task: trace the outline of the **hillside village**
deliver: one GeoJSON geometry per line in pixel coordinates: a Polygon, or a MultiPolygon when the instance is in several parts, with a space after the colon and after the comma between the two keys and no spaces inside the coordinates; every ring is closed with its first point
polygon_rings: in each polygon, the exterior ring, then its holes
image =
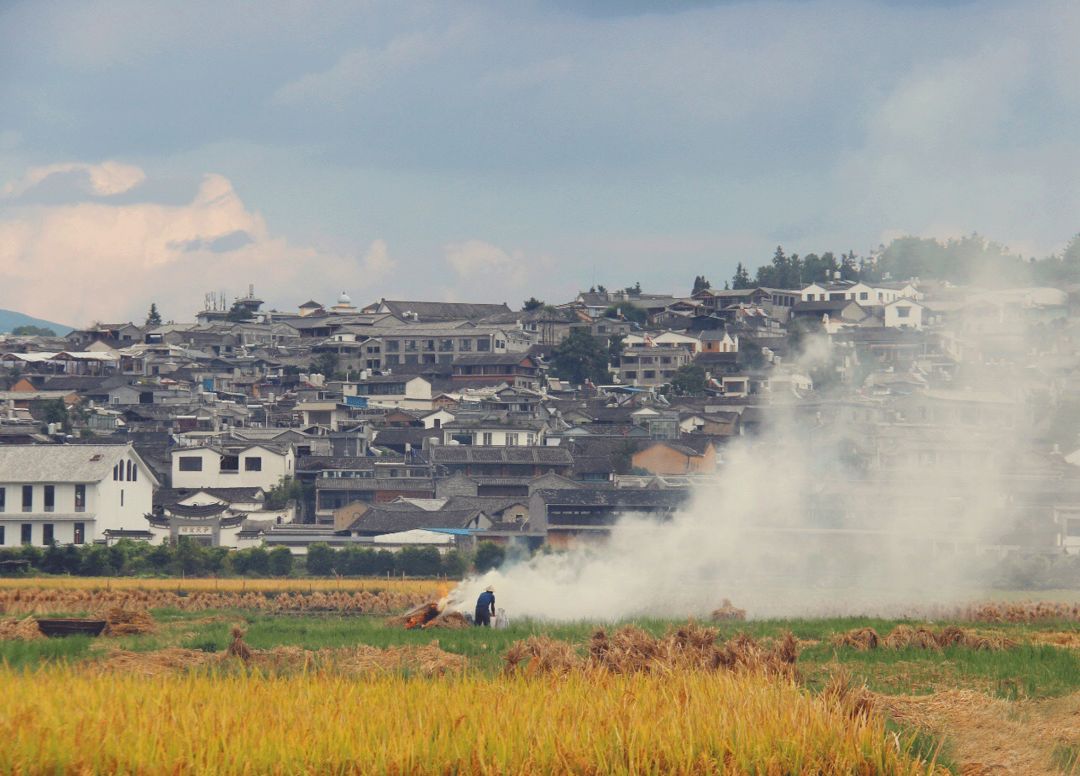
{"type": "Polygon", "coordinates": [[[61,337],[0,335],[0,547],[169,542],[185,538],[216,548],[282,547],[303,556],[313,544],[343,547],[469,549],[481,542],[560,548],[603,538],[622,516],[639,513],[665,521],[718,477],[730,444],[769,444],[769,427],[782,414],[798,430],[842,440],[844,465],[811,498],[827,505],[851,478],[875,488],[881,509],[910,508],[920,498],[919,471],[961,470],[989,427],[1023,440],[1007,507],[1017,520],[994,543],[1001,552],[1059,554],[1080,549],[1079,366],[1074,335],[1080,325],[1080,288],[980,288],[939,282],[846,280],[831,278],[794,288],[712,289],[704,279],[675,294],[595,287],[554,305],[531,299],[518,311],[505,304],[380,299],[357,305],[346,292],[332,300],[300,300],[293,311],[268,311],[253,289],[230,303],[213,294],[189,322],[99,322],[61,337]]]}

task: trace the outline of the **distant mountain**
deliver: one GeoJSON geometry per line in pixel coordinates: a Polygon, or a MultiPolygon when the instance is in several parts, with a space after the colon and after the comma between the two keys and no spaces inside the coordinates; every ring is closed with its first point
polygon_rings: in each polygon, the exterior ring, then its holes
{"type": "Polygon", "coordinates": [[[71,326],[66,325],[32,317],[16,311],[0,309],[0,332],[10,332],[15,328],[29,325],[50,328],[59,335],[64,335],[73,330],[71,326]]]}

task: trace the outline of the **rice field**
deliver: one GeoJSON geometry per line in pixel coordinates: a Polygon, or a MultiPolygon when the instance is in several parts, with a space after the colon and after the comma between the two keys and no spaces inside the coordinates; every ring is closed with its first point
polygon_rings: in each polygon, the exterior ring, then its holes
{"type": "Polygon", "coordinates": [[[431,594],[448,583],[427,579],[405,579],[398,577],[352,578],[170,578],[35,576],[31,577],[0,577],[0,592],[19,590],[121,590],[192,592],[273,592],[386,591],[431,594]]]}
{"type": "Polygon", "coordinates": [[[130,773],[149,774],[376,773],[541,774],[558,773],[693,774],[776,773],[922,774],[934,772],[887,732],[881,717],[854,712],[840,697],[806,692],[791,680],[752,673],[673,672],[660,675],[578,672],[559,678],[468,674],[428,680],[390,674],[360,681],[336,674],[176,674],[146,679],[128,674],[101,676],[57,666],[26,673],[0,667],[0,692],[7,701],[0,707],[0,773],[130,773]]]}

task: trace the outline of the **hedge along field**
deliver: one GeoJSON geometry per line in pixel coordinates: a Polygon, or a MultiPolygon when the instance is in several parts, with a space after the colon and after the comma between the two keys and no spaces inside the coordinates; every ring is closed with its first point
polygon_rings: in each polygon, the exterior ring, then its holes
{"type": "Polygon", "coordinates": [[[0,710],[0,773],[137,772],[142,774],[355,773],[681,773],[804,773],[925,774],[936,770],[910,753],[885,727],[880,717],[856,712],[839,697],[810,694],[787,679],[750,673],[677,672],[627,675],[580,671],[565,677],[484,677],[468,673],[436,680],[386,674],[364,681],[323,673],[285,675],[188,673],[147,679],[122,675],[100,675],[55,667],[27,673],[0,667],[0,692],[7,700],[0,710]]]}

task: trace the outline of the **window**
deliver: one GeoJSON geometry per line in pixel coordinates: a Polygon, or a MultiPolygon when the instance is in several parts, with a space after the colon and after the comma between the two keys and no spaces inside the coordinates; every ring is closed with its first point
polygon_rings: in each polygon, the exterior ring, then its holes
{"type": "Polygon", "coordinates": [[[869,293],[864,291],[859,293],[859,299],[860,301],[864,301],[868,300],[869,296],[869,293]]]}
{"type": "Polygon", "coordinates": [[[472,339],[460,339],[459,344],[459,350],[463,352],[468,352],[472,350],[472,339]]]}
{"type": "Polygon", "coordinates": [[[424,341],[424,351],[435,351],[435,339],[428,339],[424,341]]]}
{"type": "Polygon", "coordinates": [[[245,471],[262,471],[262,465],[261,457],[247,457],[245,460],[245,471]]]}
{"type": "Polygon", "coordinates": [[[74,512],[85,512],[86,508],[86,484],[75,484],[74,503],[74,512]]]}
{"type": "Polygon", "coordinates": [[[897,307],[897,313],[898,317],[903,318],[907,318],[910,316],[911,308],[907,307],[897,307]]]}
{"type": "Polygon", "coordinates": [[[637,370],[624,371],[624,375],[626,379],[637,379],[637,370]]]}
{"type": "Polygon", "coordinates": [[[645,370],[643,373],[643,379],[653,379],[657,376],[655,370],[645,370]]]}
{"type": "Polygon", "coordinates": [[[133,462],[129,460],[126,463],[126,481],[133,481],[133,462]]]}
{"type": "Polygon", "coordinates": [[[131,481],[137,481],[138,475],[138,469],[136,464],[132,463],[131,474],[131,481]]]}
{"type": "Polygon", "coordinates": [[[410,340],[406,340],[405,347],[406,351],[417,351],[417,341],[412,339],[408,339],[410,340]]]}
{"type": "Polygon", "coordinates": [[[203,470],[203,462],[201,457],[195,456],[185,456],[179,458],[179,470],[194,472],[203,470]]]}
{"type": "Polygon", "coordinates": [[[112,473],[112,479],[117,482],[120,478],[120,464],[116,464],[113,468],[112,473]]]}
{"type": "MultiPolygon", "coordinates": [[[[0,546],[6,545],[5,534],[5,526],[0,525],[0,546]]],[[[1077,523],[1080,525],[1080,522],[1077,523]]]]}
{"type": "Polygon", "coordinates": [[[46,485],[44,488],[44,512],[51,512],[55,511],[55,486],[51,485],[46,485]]]}
{"type": "Polygon", "coordinates": [[[441,339],[439,342],[439,348],[438,348],[440,352],[453,352],[453,339],[441,339]]]}
{"type": "Polygon", "coordinates": [[[237,473],[239,470],[239,455],[222,455],[220,461],[220,471],[223,473],[237,473]]]}
{"type": "Polygon", "coordinates": [[[490,351],[490,341],[487,339],[478,339],[476,345],[476,350],[482,352],[486,352],[490,351]]]}
{"type": "Polygon", "coordinates": [[[386,346],[386,351],[389,353],[395,353],[399,351],[400,345],[399,341],[395,340],[389,340],[385,342],[386,346]]]}
{"type": "Polygon", "coordinates": [[[21,526],[21,543],[24,545],[28,545],[32,543],[32,524],[28,523],[23,523],[21,526]]]}
{"type": "Polygon", "coordinates": [[[0,486],[0,512],[6,511],[6,489],[0,486]]]}
{"type": "Polygon", "coordinates": [[[507,446],[518,446],[518,433],[506,433],[506,442],[507,446]]]}
{"type": "Polygon", "coordinates": [[[42,525],[43,534],[42,535],[42,543],[47,546],[54,544],[55,540],[54,533],[54,524],[48,523],[42,525]]]}
{"type": "Polygon", "coordinates": [[[526,436],[526,444],[531,446],[535,444],[535,435],[529,432],[526,436]]]}
{"type": "Polygon", "coordinates": [[[491,432],[484,432],[482,435],[482,440],[481,444],[484,446],[491,446],[493,443],[493,436],[491,432]]]}
{"type": "Polygon", "coordinates": [[[121,489],[120,494],[120,506],[123,507],[124,505],[124,491],[125,490],[121,489]]]}
{"type": "Polygon", "coordinates": [[[81,544],[85,543],[85,523],[81,522],[74,523],[73,538],[73,544],[81,544]]]}
{"type": "Polygon", "coordinates": [[[397,366],[400,362],[399,356],[395,355],[389,355],[385,356],[385,365],[389,367],[397,366]]]}
{"type": "Polygon", "coordinates": [[[33,485],[24,485],[22,488],[22,512],[28,512],[32,511],[33,505],[33,485]]]}

